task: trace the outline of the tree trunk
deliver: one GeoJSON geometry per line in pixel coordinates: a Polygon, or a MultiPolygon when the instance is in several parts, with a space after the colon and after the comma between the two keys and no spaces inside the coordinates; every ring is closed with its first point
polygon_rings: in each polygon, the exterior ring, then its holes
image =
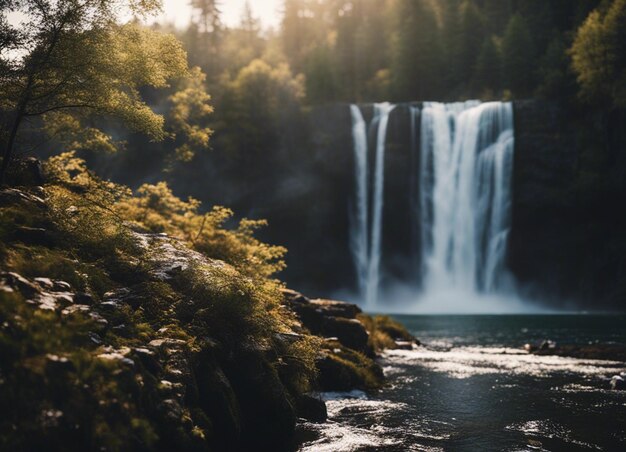
{"type": "Polygon", "coordinates": [[[13,155],[13,151],[18,131],[24,115],[25,106],[20,106],[16,114],[3,154],[2,164],[0,168],[0,186],[4,185],[5,181],[6,173],[13,155]]]}

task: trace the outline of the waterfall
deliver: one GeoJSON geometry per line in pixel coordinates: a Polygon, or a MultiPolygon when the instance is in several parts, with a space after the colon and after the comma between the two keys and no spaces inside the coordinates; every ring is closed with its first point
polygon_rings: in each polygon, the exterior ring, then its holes
{"type": "Polygon", "coordinates": [[[380,277],[380,268],[382,241],[382,225],[384,201],[384,173],[385,145],[389,116],[394,107],[388,103],[374,104],[374,114],[370,126],[375,137],[374,148],[375,153],[373,167],[370,168],[368,133],[368,127],[358,106],[351,105],[352,125],[352,131],[354,146],[355,174],[355,199],[350,218],[351,230],[350,229],[351,249],[356,272],[360,298],[365,301],[365,305],[369,307],[375,306],[377,300],[380,277]]]}
{"type": "MultiPolygon", "coordinates": [[[[437,299],[467,299],[467,295],[503,294],[510,279],[506,268],[507,244],[511,221],[511,196],[514,141],[513,108],[511,103],[470,101],[447,104],[427,101],[421,108],[411,105],[408,112],[410,140],[410,179],[407,184],[412,236],[406,238],[407,264],[415,269],[415,279],[407,286],[420,287],[436,310],[437,299]]],[[[350,214],[350,246],[356,274],[360,301],[370,310],[376,307],[380,288],[383,227],[386,140],[390,114],[395,107],[388,103],[374,104],[372,118],[367,122],[357,104],[351,106],[354,165],[354,194],[350,214]]]]}
{"type": "Polygon", "coordinates": [[[420,235],[423,285],[426,292],[444,289],[457,289],[464,292],[493,292],[499,289],[505,278],[506,245],[511,222],[511,194],[514,135],[512,104],[496,102],[483,103],[473,102],[446,104],[430,102],[424,104],[421,116],[420,195],[419,209],[421,221],[420,235]]]}
{"type": "MultiPolygon", "coordinates": [[[[409,106],[410,120],[410,173],[409,200],[410,206],[419,206],[420,200],[420,177],[421,159],[419,141],[419,121],[421,112],[419,107],[411,105],[409,106]]],[[[421,260],[419,254],[421,242],[419,234],[411,234],[410,250],[412,271],[419,272],[421,260]]],[[[410,208],[410,231],[420,231],[421,220],[419,208],[410,208]]]]}
{"type": "Polygon", "coordinates": [[[351,105],[352,123],[352,132],[354,144],[355,176],[355,198],[353,211],[351,217],[351,227],[350,231],[351,247],[357,278],[358,289],[360,294],[365,294],[368,268],[368,188],[367,139],[367,127],[360,110],[357,105],[351,105]]]}

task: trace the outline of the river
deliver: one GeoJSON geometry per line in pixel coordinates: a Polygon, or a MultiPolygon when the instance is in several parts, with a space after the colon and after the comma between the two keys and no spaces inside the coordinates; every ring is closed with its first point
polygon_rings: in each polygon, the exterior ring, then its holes
{"type": "Polygon", "coordinates": [[[608,388],[612,376],[626,371],[625,362],[534,355],[525,352],[522,345],[549,339],[561,344],[626,344],[626,315],[538,315],[468,316],[396,316],[424,345],[412,351],[389,351],[380,359],[389,382],[388,387],[374,394],[360,392],[323,394],[329,410],[329,421],[324,424],[303,423],[300,427],[306,440],[300,450],[304,452],[343,451],[578,451],[596,450],[626,451],[626,391],[613,391],[608,388]]]}

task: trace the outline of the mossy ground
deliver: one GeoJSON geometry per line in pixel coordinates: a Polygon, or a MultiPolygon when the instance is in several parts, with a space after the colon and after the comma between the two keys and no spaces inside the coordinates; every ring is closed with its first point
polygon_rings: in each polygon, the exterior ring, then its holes
{"type": "Polygon", "coordinates": [[[415,337],[410,334],[402,324],[388,316],[384,315],[379,315],[371,316],[364,314],[359,314],[358,318],[368,331],[369,335],[368,343],[377,354],[386,349],[396,349],[398,346],[397,341],[413,343],[417,342],[415,337]]]}

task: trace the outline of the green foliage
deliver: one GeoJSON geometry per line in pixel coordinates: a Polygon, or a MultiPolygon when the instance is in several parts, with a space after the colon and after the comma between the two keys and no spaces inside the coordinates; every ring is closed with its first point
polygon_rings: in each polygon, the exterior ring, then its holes
{"type": "Polygon", "coordinates": [[[287,251],[281,247],[264,244],[254,237],[254,232],[259,228],[266,225],[266,221],[242,219],[235,230],[225,229],[224,224],[234,215],[231,210],[221,207],[215,207],[207,214],[198,214],[200,203],[191,198],[187,201],[183,201],[175,196],[164,181],[154,185],[146,184],[139,188],[135,197],[129,197],[118,203],[116,209],[122,217],[133,221],[154,232],[165,232],[175,237],[179,237],[195,249],[210,257],[223,260],[234,266],[245,275],[257,277],[269,277],[284,268],[283,256],[287,251]]]}
{"type": "Polygon", "coordinates": [[[463,80],[471,80],[486,37],[484,32],[485,28],[485,19],[481,11],[473,1],[467,0],[461,4],[460,36],[461,50],[459,63],[460,63],[459,69],[463,80]]]}
{"type": "Polygon", "coordinates": [[[32,202],[0,207],[0,256],[6,269],[32,278],[43,276],[69,282],[73,291],[87,292],[95,299],[88,315],[97,313],[106,320],[106,325],[79,312],[71,314],[60,309],[46,313],[17,296],[0,291],[0,402],[5,406],[20,406],[20,410],[3,410],[0,414],[0,448],[34,450],[61,444],[74,449],[104,448],[108,450],[167,450],[173,447],[206,449],[221,433],[211,429],[216,417],[225,415],[201,396],[227,398],[233,406],[229,415],[238,423],[238,401],[243,405],[249,388],[237,388],[235,394],[225,379],[255,381],[256,375],[229,375],[241,368],[238,360],[254,355],[275,379],[269,397],[295,398],[310,389],[316,373],[315,360],[319,354],[320,340],[306,335],[294,337],[295,317],[281,306],[280,283],[268,277],[282,265],[273,261],[284,250],[263,244],[252,236],[259,223],[243,220],[235,231],[223,227],[231,212],[221,207],[206,215],[197,214],[198,201],[177,199],[165,184],[142,187],[134,197],[127,188],[101,180],[87,170],[84,161],[67,152],[46,162],[45,206],[32,202]],[[207,372],[198,378],[208,387],[183,376],[180,380],[186,394],[200,394],[201,401],[180,399],[181,411],[162,412],[172,396],[172,383],[160,383],[161,375],[136,355],[135,347],[144,348],[153,340],[172,341],[179,351],[155,357],[164,372],[207,372]],[[14,232],[22,226],[43,227],[50,235],[50,243],[42,246],[17,237],[14,232]],[[155,269],[183,256],[185,265],[167,277],[155,277],[155,269]],[[171,233],[180,239],[135,232],[140,229],[171,233]],[[115,309],[106,308],[100,301],[117,299],[115,309]],[[119,356],[132,356],[132,367],[119,356]],[[220,256],[238,267],[214,259],[220,256]],[[220,382],[213,388],[210,381],[220,382]]]}
{"type": "Polygon", "coordinates": [[[563,36],[557,34],[550,42],[542,59],[538,73],[540,84],[537,89],[537,93],[544,98],[557,99],[575,99],[577,89],[575,77],[572,71],[571,64],[568,54],[567,41],[563,36]]]}
{"type": "MultiPolygon", "coordinates": [[[[210,86],[224,86],[224,80],[234,80],[239,71],[255,59],[262,59],[273,68],[280,62],[286,62],[293,73],[304,75],[307,103],[312,104],[342,101],[359,102],[380,101],[390,96],[400,100],[449,99],[453,100],[481,96],[492,98],[507,96],[525,97],[538,93],[545,96],[562,98],[570,95],[570,87],[560,88],[557,83],[571,84],[571,78],[562,64],[567,57],[564,47],[556,45],[555,36],[560,36],[567,47],[569,37],[599,0],[584,2],[557,2],[493,0],[414,0],[364,0],[357,2],[334,1],[288,0],[285,4],[281,27],[277,35],[262,33],[257,26],[245,26],[255,22],[249,13],[238,27],[222,28],[214,64],[205,63],[202,69],[215,71],[210,86]]],[[[234,99],[226,93],[220,101],[227,109],[218,108],[219,124],[231,123],[230,107],[234,99]]],[[[193,61],[204,49],[192,36],[193,24],[186,42],[193,61]]],[[[269,133],[257,136],[271,143],[276,138],[269,133]]],[[[237,143],[234,147],[249,148],[248,143],[237,143]]],[[[239,123],[253,120],[239,116],[239,123]]]]}
{"type": "Polygon", "coordinates": [[[191,161],[198,150],[208,149],[212,130],[206,126],[207,118],[214,112],[209,103],[211,98],[205,90],[206,75],[197,67],[192,69],[190,76],[183,80],[182,87],[169,98],[172,105],[169,115],[170,124],[179,144],[175,151],[177,159],[186,162],[191,161]]]}
{"type": "Polygon", "coordinates": [[[124,219],[115,213],[112,206],[130,195],[130,191],[126,188],[107,181],[104,181],[87,171],[84,161],[75,157],[73,153],[64,153],[50,159],[44,166],[48,176],[54,183],[49,185],[46,190],[50,207],[48,214],[57,229],[60,243],[70,249],[76,250],[84,258],[125,260],[139,251],[124,223],[124,219]]]}
{"type": "Polygon", "coordinates": [[[503,59],[503,67],[506,87],[512,91],[516,96],[522,97],[531,95],[534,81],[534,57],[533,42],[530,30],[525,19],[520,14],[512,16],[510,20],[505,32],[502,43],[503,59]]]}
{"type": "Polygon", "coordinates": [[[297,102],[303,97],[302,79],[298,77],[294,78],[286,64],[273,67],[261,60],[254,60],[247,67],[243,68],[232,82],[231,87],[235,102],[241,109],[253,103],[258,112],[273,119],[278,114],[282,106],[297,102]]]}
{"type": "Polygon", "coordinates": [[[336,76],[333,67],[332,53],[328,46],[321,46],[311,52],[306,64],[306,92],[307,100],[311,103],[317,103],[330,102],[337,98],[337,83],[335,79],[336,76]]]}
{"type": "Polygon", "coordinates": [[[158,439],[155,425],[147,417],[137,396],[141,383],[123,370],[123,366],[97,358],[101,351],[88,337],[93,328],[92,322],[80,315],[67,317],[55,312],[36,310],[17,295],[0,292],[0,373],[2,380],[0,387],[0,402],[4,408],[0,413],[0,447],[4,450],[39,450],[62,445],[69,450],[95,446],[112,450],[152,448],[158,439]]]}
{"type": "Polygon", "coordinates": [[[614,0],[605,12],[601,8],[592,12],[578,31],[571,49],[572,61],[581,89],[581,96],[588,101],[597,102],[603,102],[607,100],[617,107],[626,107],[626,26],[626,0],[614,0]]]}
{"type": "Polygon", "coordinates": [[[325,355],[327,362],[322,368],[322,373],[321,377],[323,385],[325,377],[324,371],[330,373],[330,381],[325,383],[331,385],[328,390],[345,390],[356,387],[360,389],[369,390],[373,390],[380,389],[384,382],[384,377],[379,367],[375,364],[373,360],[361,353],[342,346],[339,342],[331,341],[326,341],[323,345],[326,350],[325,355]]]}
{"type": "Polygon", "coordinates": [[[15,146],[26,143],[32,133],[22,133],[22,124],[32,117],[43,117],[47,134],[67,150],[98,150],[113,151],[123,146],[124,142],[114,140],[110,133],[101,127],[103,118],[114,120],[133,131],[143,133],[151,140],[161,141],[169,136],[164,117],[153,110],[142,97],[141,89],[168,89],[172,80],[188,79],[179,92],[172,96],[173,111],[170,131],[180,135],[176,154],[183,159],[189,159],[195,151],[208,146],[209,129],[200,123],[211,108],[203,104],[209,100],[203,88],[203,78],[199,71],[189,72],[186,53],[174,35],[160,33],[132,23],[121,25],[116,23],[119,8],[128,7],[137,14],[151,12],[159,7],[159,1],[120,1],[116,0],[75,2],[29,1],[8,4],[7,11],[24,14],[24,22],[12,31],[19,38],[9,44],[13,53],[2,53],[0,58],[7,69],[0,78],[0,109],[10,112],[9,120],[2,124],[0,135],[4,157],[2,173],[8,164],[15,146]],[[94,126],[97,119],[101,122],[99,127],[94,126]]]}
{"type": "MultiPolygon", "coordinates": [[[[36,115],[40,112],[49,111],[45,121],[54,123],[48,130],[55,130],[55,122],[65,120],[70,114],[78,124],[67,131],[80,130],[79,120],[85,120],[94,115],[103,115],[118,119],[130,129],[144,133],[153,140],[163,140],[166,136],[163,117],[154,112],[141,98],[139,87],[167,88],[170,79],[187,76],[186,55],[178,41],[171,35],[164,35],[132,25],[115,26],[106,31],[82,37],[78,43],[69,41],[67,49],[59,49],[60,55],[54,54],[53,69],[36,74],[42,90],[30,93],[28,97],[43,98],[45,102],[30,101],[31,108],[26,111],[26,115],[36,115]],[[76,68],[74,62],[76,58],[91,61],[90,65],[76,68]]],[[[101,132],[98,138],[106,145],[112,146],[109,136],[101,132]]],[[[66,138],[63,134],[57,138],[66,138]]]]}
{"type": "Polygon", "coordinates": [[[441,72],[443,68],[441,59],[442,51],[438,28],[434,13],[427,1],[400,0],[396,8],[397,20],[397,31],[394,42],[394,56],[392,70],[394,79],[395,95],[396,99],[433,99],[440,91],[441,72]]]}
{"type": "Polygon", "coordinates": [[[285,119],[298,114],[300,103],[304,97],[304,80],[302,76],[293,76],[288,66],[284,64],[273,66],[262,60],[256,59],[239,71],[235,78],[225,83],[225,93],[217,107],[220,108],[225,127],[221,139],[226,152],[246,170],[262,171],[268,161],[267,156],[278,144],[282,131],[281,127],[285,119]]]}
{"type": "Polygon", "coordinates": [[[369,334],[368,342],[372,349],[378,353],[386,349],[393,349],[397,348],[396,341],[415,342],[415,338],[410,334],[402,324],[394,320],[390,317],[381,315],[372,316],[361,314],[357,317],[365,327],[369,334]]]}
{"type": "Polygon", "coordinates": [[[497,92],[501,89],[502,71],[502,58],[498,44],[493,37],[487,37],[484,42],[476,63],[476,69],[474,73],[473,84],[475,88],[479,92],[484,93],[488,90],[492,90],[492,92],[497,92]]]}

